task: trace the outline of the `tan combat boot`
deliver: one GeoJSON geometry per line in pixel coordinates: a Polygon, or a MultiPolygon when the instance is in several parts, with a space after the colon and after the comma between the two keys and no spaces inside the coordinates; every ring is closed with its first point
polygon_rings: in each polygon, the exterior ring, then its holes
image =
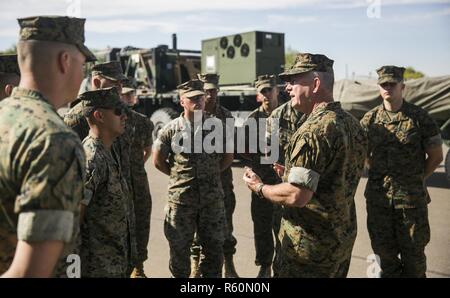
{"type": "Polygon", "coordinates": [[[233,260],[233,255],[228,255],[224,257],[224,277],[227,278],[239,278],[239,277],[236,271],[233,260]]]}
{"type": "Polygon", "coordinates": [[[147,276],[146,276],[143,268],[143,264],[138,264],[133,270],[130,276],[130,278],[147,278],[147,276]]]}
{"type": "Polygon", "coordinates": [[[199,262],[198,258],[191,258],[191,272],[189,277],[192,278],[200,278],[201,276],[199,268],[199,262]]]}
{"type": "Polygon", "coordinates": [[[260,268],[259,272],[257,276],[257,278],[271,278],[271,266],[269,265],[261,265],[260,268]]]}

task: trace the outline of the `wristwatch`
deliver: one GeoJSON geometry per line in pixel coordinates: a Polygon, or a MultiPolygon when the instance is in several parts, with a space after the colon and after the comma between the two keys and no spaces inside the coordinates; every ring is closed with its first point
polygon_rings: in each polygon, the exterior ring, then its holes
{"type": "Polygon", "coordinates": [[[264,183],[259,183],[256,187],[255,191],[257,195],[261,198],[265,198],[264,197],[262,190],[265,185],[264,183]]]}

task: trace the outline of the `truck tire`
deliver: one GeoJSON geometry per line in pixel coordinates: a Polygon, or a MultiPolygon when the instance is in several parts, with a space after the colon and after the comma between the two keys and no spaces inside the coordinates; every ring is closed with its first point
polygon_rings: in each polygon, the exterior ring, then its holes
{"type": "Polygon", "coordinates": [[[448,182],[450,183],[450,148],[447,152],[445,160],[445,171],[448,182]]]}
{"type": "Polygon", "coordinates": [[[150,119],[152,122],[154,126],[153,135],[152,133],[153,139],[155,141],[161,128],[162,128],[169,122],[179,116],[179,112],[178,114],[174,109],[170,108],[162,108],[157,110],[151,115],[150,119]]]}

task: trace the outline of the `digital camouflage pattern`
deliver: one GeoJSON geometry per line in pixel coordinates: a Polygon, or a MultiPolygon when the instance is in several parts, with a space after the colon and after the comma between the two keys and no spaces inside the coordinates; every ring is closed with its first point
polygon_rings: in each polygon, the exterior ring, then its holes
{"type": "Polygon", "coordinates": [[[125,81],[129,79],[123,74],[123,71],[121,65],[119,61],[109,61],[111,62],[100,63],[93,66],[92,71],[92,76],[100,75],[101,76],[110,80],[115,81],[125,81]]]}
{"type": "MultiPolygon", "coordinates": [[[[253,223],[255,246],[256,253],[255,262],[256,266],[267,265],[271,265],[274,253],[274,239],[272,234],[272,230],[276,238],[279,232],[279,216],[274,212],[278,207],[271,202],[260,198],[256,193],[252,192],[251,195],[251,215],[253,223]]],[[[281,180],[277,175],[273,169],[272,164],[261,164],[260,159],[264,154],[260,152],[265,152],[265,148],[258,148],[258,153],[251,154],[251,169],[262,179],[263,183],[271,185],[277,184],[281,182],[281,180]]],[[[257,124],[261,121],[265,121],[270,114],[264,110],[262,105],[250,113],[247,119],[254,118],[257,124]]],[[[257,135],[260,136],[259,125],[257,127],[257,135]]],[[[266,132],[266,128],[264,127],[264,133],[266,132]]]]}
{"type": "MultiPolygon", "coordinates": [[[[267,144],[271,146],[271,138],[272,134],[278,135],[279,147],[279,156],[278,163],[284,166],[285,162],[285,155],[288,148],[290,139],[301,125],[302,121],[306,120],[306,116],[302,118],[303,114],[292,107],[290,99],[289,101],[276,108],[267,119],[266,124],[266,134],[267,144]],[[278,130],[274,131],[272,130],[274,118],[278,120],[278,130]]],[[[281,220],[283,209],[282,205],[273,205],[274,209],[273,214],[273,220],[274,228],[278,235],[280,228],[281,220]]],[[[276,242],[275,257],[273,264],[273,269],[274,277],[278,276],[278,270],[280,250],[281,244],[277,236],[274,242],[276,242]]]]}
{"type": "Polygon", "coordinates": [[[389,65],[387,66],[383,66],[378,69],[377,68],[378,80],[378,84],[389,83],[396,83],[403,82],[403,78],[405,70],[405,68],[404,67],[400,67],[389,65]]]}
{"type": "Polygon", "coordinates": [[[98,108],[111,109],[118,108],[125,109],[126,105],[121,102],[120,96],[116,87],[111,87],[109,88],[105,88],[88,91],[81,94],[78,99],[81,100],[83,111],[83,116],[89,116],[94,110],[98,108]]]}
{"type": "Polygon", "coordinates": [[[152,144],[152,139],[153,125],[149,118],[137,112],[130,110],[127,121],[131,123],[131,126],[135,128],[135,136],[133,139],[131,146],[131,180],[133,192],[133,198],[136,223],[137,257],[137,263],[143,263],[148,257],[147,247],[149,239],[150,229],[150,224],[152,205],[152,199],[150,193],[148,178],[144,166],[144,148],[149,148],[152,144]]]}
{"type": "MultiPolygon", "coordinates": [[[[224,233],[225,237],[223,249],[225,255],[234,255],[236,251],[237,240],[233,235],[233,216],[236,204],[236,199],[234,191],[233,180],[232,168],[230,166],[222,172],[220,176],[223,190],[224,192],[225,220],[225,229],[224,233]]],[[[225,129],[226,119],[232,119],[233,117],[230,111],[222,106],[216,102],[215,111],[211,115],[221,120],[225,129]]],[[[191,249],[191,255],[193,258],[200,259],[201,248],[198,242],[198,238],[195,236],[191,249]]],[[[213,80],[210,76],[208,79],[213,80]]]]}
{"type": "Polygon", "coordinates": [[[195,79],[193,79],[177,86],[177,90],[178,90],[180,96],[193,97],[201,95],[205,95],[203,88],[204,85],[202,81],[195,79]]]}
{"type": "Polygon", "coordinates": [[[425,277],[426,267],[425,247],[430,240],[430,230],[428,220],[427,205],[431,201],[424,182],[426,149],[442,145],[442,141],[438,127],[425,110],[404,101],[400,110],[396,113],[388,113],[382,104],[368,112],[361,121],[361,125],[367,131],[369,143],[368,149],[369,169],[369,177],[365,192],[368,215],[367,223],[373,251],[380,256],[382,277],[425,277]]]}
{"type": "MultiPolygon", "coordinates": [[[[190,271],[190,249],[196,230],[198,234],[198,241],[201,246],[204,257],[200,266],[203,276],[212,277],[218,277],[221,272],[223,254],[224,228],[225,224],[224,195],[220,175],[220,164],[223,154],[215,153],[197,153],[175,152],[171,143],[179,144],[176,140],[177,136],[185,129],[191,132],[191,139],[192,145],[195,133],[202,133],[202,140],[211,132],[205,129],[201,132],[193,127],[182,115],[168,123],[160,132],[157,139],[154,143],[154,150],[158,150],[163,154],[167,154],[170,168],[168,192],[168,207],[166,211],[165,228],[165,234],[170,246],[170,269],[174,277],[189,277],[190,271]]],[[[204,121],[210,117],[205,113],[204,121]]],[[[187,147],[188,143],[182,143],[182,147],[187,147]]]]}
{"type": "Polygon", "coordinates": [[[377,107],[366,113],[361,121],[361,125],[367,133],[369,142],[368,151],[369,164],[370,164],[368,181],[365,192],[366,199],[368,204],[374,204],[382,207],[398,209],[407,208],[423,208],[431,201],[424,183],[425,160],[426,156],[425,150],[430,147],[443,145],[439,128],[425,110],[404,101],[400,110],[392,118],[382,105],[377,107]]]}
{"type": "Polygon", "coordinates": [[[204,90],[215,89],[219,89],[219,78],[220,76],[216,74],[204,73],[206,74],[197,74],[198,79],[203,82],[204,85],[203,86],[204,90]]]}
{"type": "MultiPolygon", "coordinates": [[[[303,113],[300,112],[294,109],[291,104],[291,100],[274,109],[270,115],[267,120],[266,127],[266,137],[268,145],[270,146],[270,143],[272,134],[278,134],[279,146],[279,158],[278,163],[284,166],[285,156],[289,143],[290,139],[300,126],[301,126],[303,113]],[[278,119],[279,123],[278,131],[272,131],[273,123],[273,119],[278,119]]],[[[303,120],[307,120],[305,116],[303,120]]]]}
{"type": "Polygon", "coordinates": [[[356,236],[357,227],[354,197],[359,180],[361,176],[367,149],[367,137],[356,119],[342,109],[339,102],[330,102],[317,105],[307,119],[292,137],[287,153],[286,168],[283,181],[298,185],[314,192],[313,196],[304,208],[284,207],[280,233],[281,249],[279,272],[279,277],[346,277],[349,268],[352,249],[356,236]]]}
{"type": "Polygon", "coordinates": [[[2,232],[7,231],[8,235],[2,234],[2,246],[7,246],[0,251],[1,273],[7,269],[14,253],[16,238],[25,241],[35,241],[58,240],[67,243],[64,254],[72,249],[73,241],[78,233],[79,223],[78,205],[83,196],[83,188],[85,177],[85,157],[81,143],[73,131],[65,125],[53,107],[42,94],[35,91],[15,87],[11,96],[0,102],[0,161],[0,225],[2,232]]]}
{"type": "Polygon", "coordinates": [[[85,197],[81,203],[86,206],[84,217],[81,227],[82,244],[80,248],[82,269],[82,277],[128,277],[134,265],[133,261],[136,256],[136,243],[134,225],[134,214],[133,205],[129,203],[131,200],[127,185],[121,172],[120,166],[113,157],[111,151],[104,147],[100,139],[88,136],[83,142],[87,163],[86,162],[87,179],[85,187],[85,197]]]}
{"type": "Polygon", "coordinates": [[[65,43],[75,45],[86,57],[86,62],[96,61],[96,57],[84,44],[85,40],[84,33],[84,29],[85,19],[65,16],[33,16],[35,17],[20,18],[18,21],[20,27],[19,38],[20,41],[35,40],[57,42],[65,43]]]}
{"type": "Polygon", "coordinates": [[[72,107],[64,116],[64,123],[75,131],[81,140],[85,140],[83,139],[88,136],[89,132],[89,126],[85,117],[84,116],[84,109],[82,104],[80,100],[74,107],[72,107]]]}
{"type": "Polygon", "coordinates": [[[259,76],[258,77],[255,82],[255,87],[258,93],[259,93],[265,88],[272,88],[277,86],[276,77],[273,75],[266,75],[268,74],[259,76]]]}
{"type": "Polygon", "coordinates": [[[367,204],[367,224],[373,250],[380,258],[381,278],[421,278],[426,277],[426,263],[425,248],[430,240],[430,228],[428,218],[428,207],[418,208],[400,209],[386,208],[375,205],[367,204]]]}
{"type": "Polygon", "coordinates": [[[0,73],[16,74],[20,76],[20,70],[18,65],[17,56],[16,54],[12,54],[10,55],[0,55],[0,73]]]}
{"type": "MultiPolygon", "coordinates": [[[[123,134],[117,138],[112,147],[113,155],[116,159],[120,161],[122,172],[128,184],[130,192],[133,191],[131,183],[131,169],[130,160],[131,144],[134,137],[134,128],[130,123],[130,121],[126,121],[124,134],[123,134]]],[[[80,101],[64,115],[64,121],[66,125],[73,129],[77,134],[82,141],[89,135],[89,126],[86,119],[84,115],[84,110],[83,103],[80,101]]]]}
{"type": "MultiPolygon", "coordinates": [[[[190,255],[189,250],[195,233],[197,234],[198,242],[202,249],[202,258],[199,266],[202,277],[209,278],[219,278],[222,274],[224,232],[223,227],[225,225],[224,210],[224,203],[222,199],[212,200],[203,200],[200,197],[200,203],[193,206],[170,203],[166,206],[166,214],[164,224],[164,233],[169,242],[170,252],[169,268],[173,276],[179,278],[186,278],[190,276],[190,255]]],[[[197,196],[192,199],[198,199],[198,194],[197,196]]]]}
{"type": "Polygon", "coordinates": [[[287,69],[282,73],[278,75],[281,80],[287,80],[291,76],[300,74],[305,73],[310,71],[327,72],[332,72],[332,69],[334,61],[330,59],[326,56],[321,54],[298,53],[295,60],[293,65],[288,69],[287,69]]]}

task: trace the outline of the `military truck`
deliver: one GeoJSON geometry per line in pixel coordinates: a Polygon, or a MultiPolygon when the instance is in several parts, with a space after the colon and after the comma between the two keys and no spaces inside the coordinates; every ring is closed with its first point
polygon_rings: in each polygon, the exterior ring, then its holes
{"type": "Polygon", "coordinates": [[[208,39],[202,41],[201,51],[177,49],[177,36],[172,34],[172,47],[161,45],[154,48],[146,49],[132,47],[118,48],[113,48],[103,52],[101,59],[105,61],[119,60],[126,76],[134,79],[136,86],[139,103],[137,110],[150,117],[155,126],[154,137],[162,127],[181,112],[176,86],[184,82],[197,77],[197,73],[215,73],[220,75],[220,90],[218,95],[220,104],[229,109],[235,118],[237,126],[241,125],[248,114],[258,106],[256,99],[256,91],[253,84],[258,75],[267,74],[276,74],[284,70],[284,33],[253,31],[208,39]]]}

